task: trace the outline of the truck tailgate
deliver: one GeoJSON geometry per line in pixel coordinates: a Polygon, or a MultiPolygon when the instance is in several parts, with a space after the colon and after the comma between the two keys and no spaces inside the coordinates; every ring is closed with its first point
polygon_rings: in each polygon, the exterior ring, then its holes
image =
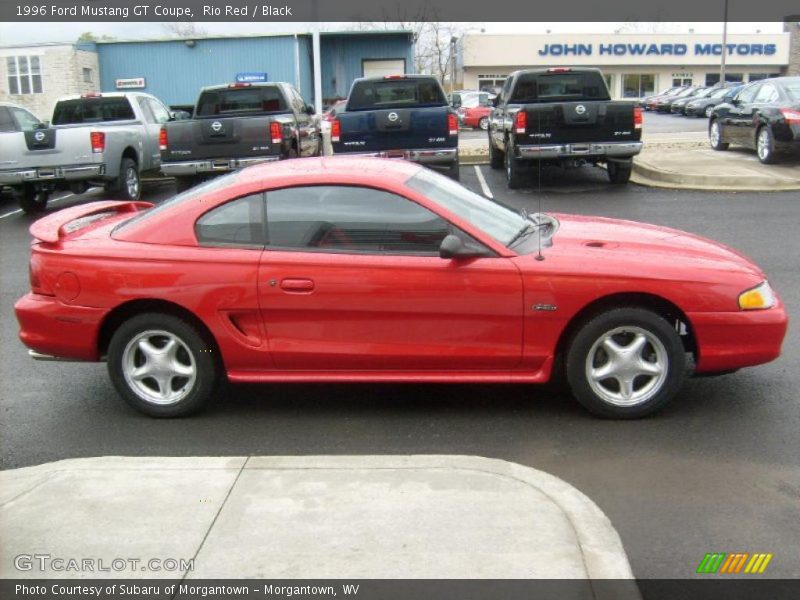
{"type": "Polygon", "coordinates": [[[455,147],[457,143],[457,135],[450,136],[448,118],[450,111],[448,107],[397,108],[380,110],[344,112],[339,115],[340,125],[340,141],[333,144],[336,152],[364,152],[400,149],[414,149],[444,147],[455,147]]]}
{"type": "Polygon", "coordinates": [[[3,134],[0,138],[0,169],[50,168],[60,166],[92,163],[101,160],[92,151],[90,138],[91,128],[85,127],[79,129],[51,127],[31,131],[3,134]]]}
{"type": "Polygon", "coordinates": [[[524,137],[518,134],[519,143],[537,143],[544,144],[625,141],[635,141],[641,138],[641,129],[636,129],[634,121],[634,104],[629,102],[603,101],[586,101],[584,102],[563,102],[555,104],[528,105],[524,107],[526,114],[526,129],[524,137]]]}
{"type": "Polygon", "coordinates": [[[167,139],[167,150],[162,152],[162,160],[167,162],[172,161],[200,159],[256,157],[280,153],[280,144],[272,144],[270,129],[272,118],[260,116],[250,118],[234,117],[214,119],[199,119],[166,123],[167,139]]]}

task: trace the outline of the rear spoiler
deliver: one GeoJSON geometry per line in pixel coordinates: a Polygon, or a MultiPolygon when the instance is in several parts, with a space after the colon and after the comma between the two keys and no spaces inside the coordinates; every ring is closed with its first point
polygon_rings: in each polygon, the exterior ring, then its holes
{"type": "Polygon", "coordinates": [[[140,201],[98,201],[61,210],[38,220],[31,225],[29,232],[34,238],[44,242],[57,243],[64,233],[64,226],[76,219],[109,211],[118,213],[135,212],[153,207],[153,203],[140,201]]]}

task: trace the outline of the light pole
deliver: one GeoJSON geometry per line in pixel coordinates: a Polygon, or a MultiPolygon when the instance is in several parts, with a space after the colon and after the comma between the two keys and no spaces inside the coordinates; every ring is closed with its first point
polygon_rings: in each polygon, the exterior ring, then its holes
{"type": "Polygon", "coordinates": [[[451,97],[454,90],[455,82],[456,56],[456,49],[457,37],[451,35],[450,44],[450,61],[451,65],[450,80],[450,91],[451,97]]]}
{"type": "Polygon", "coordinates": [[[727,31],[728,9],[728,0],[724,0],[724,14],[723,27],[722,48],[721,57],[720,78],[720,82],[723,86],[726,82],[726,65],[727,43],[727,31]]]}

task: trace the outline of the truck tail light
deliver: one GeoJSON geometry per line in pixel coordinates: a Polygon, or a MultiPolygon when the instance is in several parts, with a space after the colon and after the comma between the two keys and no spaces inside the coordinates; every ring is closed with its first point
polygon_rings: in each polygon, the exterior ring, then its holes
{"type": "Polygon", "coordinates": [[[395,75],[390,75],[384,76],[385,81],[386,80],[405,79],[406,77],[405,75],[397,74],[395,75]]]}
{"type": "Polygon", "coordinates": [[[94,131],[90,133],[91,148],[93,153],[101,153],[105,151],[105,133],[94,131]]]}
{"type": "Polygon", "coordinates": [[[341,128],[341,124],[339,119],[334,119],[331,123],[331,142],[339,142],[340,140],[341,128]]]}
{"type": "Polygon", "coordinates": [[[527,114],[524,110],[520,110],[515,117],[515,123],[514,127],[517,134],[525,134],[527,126],[527,114]]]}
{"type": "Polygon", "coordinates": [[[458,122],[457,118],[455,114],[449,113],[448,116],[448,124],[449,136],[458,136],[458,122]]]}
{"type": "Polygon", "coordinates": [[[162,127],[159,133],[159,147],[160,151],[166,151],[168,147],[168,136],[166,128],[162,127]]]}
{"type": "Polygon", "coordinates": [[[571,72],[571,68],[567,67],[554,67],[556,68],[551,68],[547,69],[547,72],[552,73],[560,73],[571,72]]]}
{"type": "Polygon", "coordinates": [[[792,125],[800,125],[800,110],[786,109],[780,109],[781,114],[782,113],[787,124],[792,125]]]}
{"type": "Polygon", "coordinates": [[[236,83],[230,84],[229,83],[228,88],[233,89],[251,87],[251,83],[243,82],[238,82],[240,83],[236,83]]]}
{"type": "Polygon", "coordinates": [[[274,121],[270,123],[270,132],[271,140],[272,144],[281,144],[283,140],[283,130],[281,124],[274,121]]]}
{"type": "Polygon", "coordinates": [[[643,123],[643,111],[642,107],[636,106],[634,108],[634,129],[642,129],[643,123]]]}

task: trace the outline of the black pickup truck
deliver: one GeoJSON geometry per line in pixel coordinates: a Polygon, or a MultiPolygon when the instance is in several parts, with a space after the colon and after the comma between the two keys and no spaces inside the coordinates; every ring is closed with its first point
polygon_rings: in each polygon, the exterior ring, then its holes
{"type": "Polygon", "coordinates": [[[314,108],[306,103],[294,87],[286,83],[236,83],[206,87],[201,90],[192,119],[166,123],[162,129],[159,144],[161,155],[161,169],[164,174],[175,178],[178,191],[191,187],[200,179],[238,169],[256,163],[296,157],[317,156],[321,151],[321,138],[319,129],[313,118],[314,108]]]}
{"type": "Polygon", "coordinates": [[[331,124],[331,141],[334,154],[344,153],[405,159],[420,163],[458,179],[459,169],[458,146],[458,123],[456,114],[450,106],[439,81],[433,76],[399,75],[374,78],[356,79],[352,85],[344,112],[340,112],[331,124]]]}
{"type": "Polygon", "coordinates": [[[641,151],[642,109],[630,101],[611,101],[604,78],[597,68],[559,68],[520,70],[511,74],[506,81],[499,96],[495,99],[489,125],[489,149],[491,167],[498,169],[505,167],[509,187],[513,189],[524,185],[525,171],[549,163],[566,167],[605,164],[611,183],[627,183],[630,177],[633,157],[641,151]]]}

